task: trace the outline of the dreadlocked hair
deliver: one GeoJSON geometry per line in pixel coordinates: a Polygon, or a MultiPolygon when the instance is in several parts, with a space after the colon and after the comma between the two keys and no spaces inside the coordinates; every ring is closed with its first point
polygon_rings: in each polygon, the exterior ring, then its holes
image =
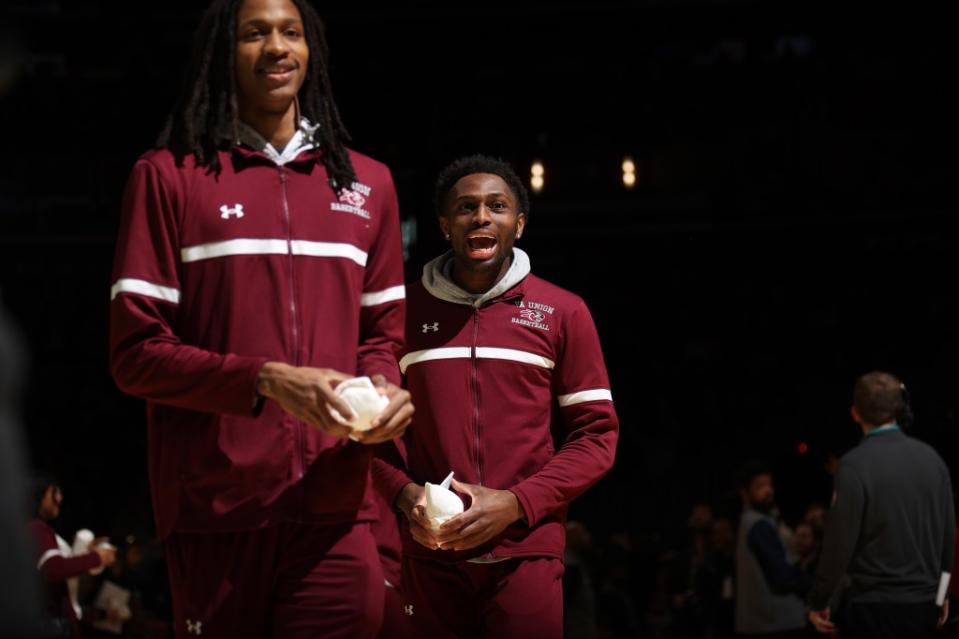
{"type": "MultiPolygon", "coordinates": [[[[157,141],[157,147],[168,148],[181,159],[191,153],[198,164],[218,175],[222,168],[217,151],[231,148],[237,140],[239,114],[235,73],[236,24],[238,12],[243,0],[215,0],[205,12],[195,36],[191,58],[183,89],[157,141]]],[[[300,113],[319,127],[313,136],[321,149],[319,160],[326,168],[332,188],[337,191],[349,189],[357,178],[344,143],[350,139],[333,98],[328,70],[328,50],[324,25],[317,13],[306,0],[291,0],[300,13],[310,54],[306,76],[298,95],[300,113]]]]}

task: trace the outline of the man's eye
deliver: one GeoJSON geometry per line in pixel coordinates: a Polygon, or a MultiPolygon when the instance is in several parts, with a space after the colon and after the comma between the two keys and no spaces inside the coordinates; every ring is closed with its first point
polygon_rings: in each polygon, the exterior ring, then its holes
{"type": "Polygon", "coordinates": [[[296,39],[301,37],[301,35],[299,31],[295,29],[289,29],[285,31],[285,35],[286,37],[296,39]]]}
{"type": "Polygon", "coordinates": [[[495,210],[501,210],[505,208],[505,204],[502,202],[497,202],[499,201],[492,203],[491,208],[495,210]]]}
{"type": "Polygon", "coordinates": [[[255,40],[261,36],[261,32],[257,30],[250,30],[245,32],[243,38],[246,40],[255,40]]]}

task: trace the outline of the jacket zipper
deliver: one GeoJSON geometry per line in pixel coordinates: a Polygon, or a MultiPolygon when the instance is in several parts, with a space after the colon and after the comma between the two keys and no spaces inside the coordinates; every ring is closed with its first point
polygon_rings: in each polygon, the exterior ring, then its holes
{"type": "MultiPolygon", "coordinates": [[[[293,357],[295,366],[300,366],[299,349],[299,342],[294,271],[294,260],[292,248],[292,223],[289,209],[285,170],[282,166],[278,168],[281,185],[284,216],[287,228],[289,271],[290,297],[291,330],[293,346],[293,357]]],[[[297,446],[296,457],[299,463],[297,471],[297,478],[302,479],[305,473],[305,461],[304,428],[301,421],[296,419],[297,431],[297,446]]]]}
{"type": "Polygon", "coordinates": [[[478,382],[477,359],[477,340],[479,317],[479,309],[474,307],[473,312],[473,330],[471,350],[471,376],[473,419],[475,439],[475,453],[478,484],[483,486],[483,477],[480,450],[481,440],[480,436],[478,382]]]}

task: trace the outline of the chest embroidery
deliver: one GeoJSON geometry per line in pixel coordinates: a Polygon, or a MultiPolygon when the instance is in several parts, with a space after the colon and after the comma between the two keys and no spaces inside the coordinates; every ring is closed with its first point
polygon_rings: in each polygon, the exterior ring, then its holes
{"type": "Polygon", "coordinates": [[[352,182],[351,189],[343,191],[339,196],[338,201],[331,202],[330,206],[332,211],[346,212],[356,215],[365,219],[370,219],[370,212],[364,208],[367,202],[371,192],[371,187],[357,182],[352,182]]]}
{"type": "Polygon", "coordinates": [[[549,322],[552,318],[555,308],[549,305],[531,301],[525,302],[521,300],[517,305],[518,314],[510,319],[512,323],[534,328],[545,331],[550,331],[550,326],[549,322]]]}

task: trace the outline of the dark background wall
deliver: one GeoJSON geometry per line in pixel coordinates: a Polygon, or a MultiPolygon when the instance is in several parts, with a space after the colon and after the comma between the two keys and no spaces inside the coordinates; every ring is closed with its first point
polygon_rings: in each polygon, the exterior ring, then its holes
{"type": "MultiPolygon", "coordinates": [[[[921,24],[893,15],[842,20],[826,7],[808,3],[724,2],[458,4],[353,2],[319,6],[328,23],[336,95],[357,149],[389,163],[396,177],[404,219],[416,225],[408,265],[410,280],[442,247],[430,206],[432,180],[440,167],[461,153],[479,151],[504,156],[525,176],[534,157],[546,163],[546,189],[535,197],[525,240],[536,273],[584,296],[592,309],[602,337],[623,429],[616,470],[573,509],[596,530],[645,531],[679,519],[695,498],[733,503],[731,471],[747,455],[773,462],[787,520],[813,499],[828,500],[830,487],[823,465],[829,452],[842,453],[858,440],[847,410],[854,377],[877,366],[900,374],[912,390],[917,420],[913,434],[934,444],[955,468],[957,319],[955,249],[956,101],[954,95],[955,42],[933,16],[921,24]],[[620,162],[627,153],[638,162],[639,185],[627,192],[620,183],[620,162]]],[[[143,403],[119,394],[108,377],[106,357],[110,267],[122,185],[135,158],[152,144],[179,86],[200,4],[185,0],[145,3],[78,0],[7,3],[21,46],[20,72],[0,100],[0,295],[25,336],[31,362],[24,416],[32,466],[57,469],[68,491],[64,527],[84,525],[116,534],[150,529],[143,403]]]]}

